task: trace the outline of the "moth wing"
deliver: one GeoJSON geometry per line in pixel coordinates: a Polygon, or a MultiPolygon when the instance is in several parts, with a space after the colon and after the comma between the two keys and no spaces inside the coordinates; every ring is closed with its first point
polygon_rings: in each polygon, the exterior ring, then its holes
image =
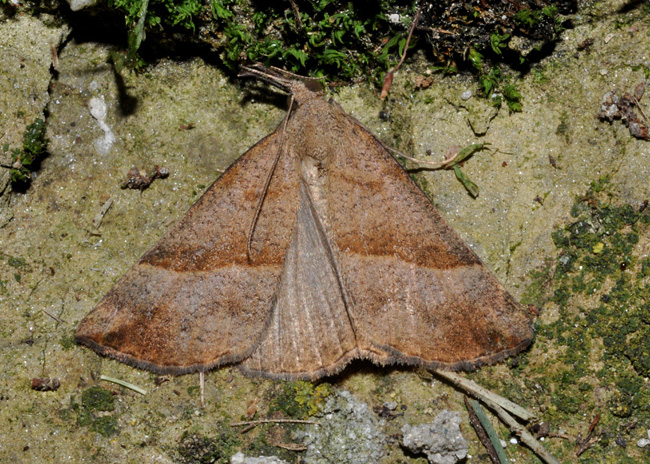
{"type": "Polygon", "coordinates": [[[328,178],[326,186],[328,234],[338,252],[343,284],[350,297],[349,311],[354,324],[361,353],[381,363],[395,360],[434,367],[471,368],[486,363],[494,363],[529,346],[533,336],[530,318],[472,251],[445,222],[429,200],[374,136],[350,117],[348,138],[357,142],[352,146],[343,146],[327,166],[328,178]],[[392,358],[380,355],[382,351],[392,354],[392,358]]]}
{"type": "Polygon", "coordinates": [[[92,311],[81,321],[76,334],[77,341],[121,361],[160,373],[182,374],[240,360],[251,353],[261,336],[268,321],[273,297],[281,270],[284,254],[289,244],[298,202],[298,175],[294,162],[284,153],[278,161],[255,228],[251,245],[251,260],[249,264],[246,248],[256,207],[280,145],[279,130],[253,146],[217,180],[188,212],[132,269],[128,271],[92,311]]]}
{"type": "Polygon", "coordinates": [[[285,256],[284,266],[273,305],[271,319],[264,337],[250,357],[241,362],[241,368],[245,373],[261,375],[274,378],[293,379],[302,378],[313,379],[339,371],[353,358],[358,356],[356,337],[346,308],[348,303],[331,247],[306,184],[300,182],[300,203],[291,242],[285,256]]]}

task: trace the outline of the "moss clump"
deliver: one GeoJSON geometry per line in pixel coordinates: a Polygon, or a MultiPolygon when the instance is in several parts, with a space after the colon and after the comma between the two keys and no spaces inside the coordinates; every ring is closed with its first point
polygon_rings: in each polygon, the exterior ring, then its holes
{"type": "Polygon", "coordinates": [[[177,449],[178,461],[182,464],[199,464],[226,463],[230,462],[230,458],[237,450],[240,446],[240,441],[231,429],[227,427],[217,426],[217,435],[210,437],[184,432],[179,441],[179,445],[177,449]]]}
{"type": "MultiPolygon", "coordinates": [[[[610,202],[608,178],[602,178],[593,183],[585,195],[576,199],[571,211],[573,221],[553,232],[552,237],[559,253],[556,259],[534,274],[534,279],[523,301],[551,309],[558,314],[547,323],[542,316],[536,325],[536,341],[531,353],[546,353],[547,361],[543,363],[531,357],[530,364],[522,373],[530,390],[542,393],[529,399],[529,404],[536,402],[553,426],[569,429],[574,425],[577,429],[575,434],[584,433],[585,410],[601,416],[599,428],[594,432],[606,437],[624,436],[630,433],[625,427],[632,420],[650,422],[650,391],[644,378],[650,377],[650,282],[647,276],[649,262],[639,256],[647,247],[650,231],[650,215],[647,210],[627,204],[617,205],[610,202]]],[[[603,448],[602,461],[624,462],[615,457],[621,452],[614,440],[602,439],[598,445],[603,448]]]]}
{"type": "MultiPolygon", "coordinates": [[[[46,128],[46,123],[44,119],[39,117],[35,119],[34,123],[27,126],[23,136],[23,143],[21,148],[14,148],[10,153],[12,166],[5,166],[10,168],[10,176],[12,183],[20,185],[27,185],[31,178],[31,171],[36,168],[45,154],[48,141],[45,136],[46,128]]],[[[10,150],[7,143],[3,148],[4,153],[10,150]]]]}
{"type": "Polygon", "coordinates": [[[12,256],[8,257],[7,264],[12,267],[18,269],[22,268],[26,266],[26,260],[23,258],[10,257],[12,256]]]}
{"type": "MultiPolygon", "coordinates": [[[[635,370],[641,375],[645,377],[650,377],[650,324],[645,324],[634,333],[627,342],[625,349],[625,354],[630,360],[635,370]]],[[[650,308],[644,308],[645,312],[650,312],[650,308]]]]}
{"type": "Polygon", "coordinates": [[[76,342],[74,336],[70,335],[71,336],[62,336],[59,340],[59,342],[61,346],[64,351],[69,351],[73,349],[76,345],[76,342]]]}
{"type": "Polygon", "coordinates": [[[316,386],[313,383],[304,381],[298,381],[294,382],[287,382],[282,385],[280,393],[273,400],[269,408],[269,412],[282,411],[286,416],[299,419],[303,419],[315,415],[319,410],[325,399],[333,393],[333,389],[331,385],[327,383],[323,383],[316,386]]]}
{"type": "Polygon", "coordinates": [[[90,426],[93,421],[93,414],[88,409],[84,408],[80,408],[78,404],[74,404],[71,409],[77,412],[76,424],[82,427],[90,426]]]}
{"type": "Polygon", "coordinates": [[[92,386],[83,391],[81,397],[81,405],[72,398],[69,408],[58,410],[59,417],[69,423],[72,419],[72,413],[74,412],[76,416],[76,425],[80,427],[89,427],[90,430],[108,438],[119,433],[116,414],[107,414],[114,412],[115,408],[114,400],[111,392],[98,386],[92,386]]]}
{"type": "Polygon", "coordinates": [[[90,430],[95,432],[107,438],[114,435],[118,434],[119,430],[117,424],[117,419],[113,416],[109,415],[107,416],[101,416],[94,420],[90,428],[90,430]]]}
{"type": "Polygon", "coordinates": [[[82,406],[89,411],[113,411],[115,408],[113,396],[110,391],[98,386],[92,386],[83,391],[82,396],[82,406]]]}
{"type": "MultiPolygon", "coordinates": [[[[136,52],[146,35],[150,37],[173,30],[181,37],[206,44],[217,52],[225,65],[234,70],[243,62],[258,62],[282,67],[301,74],[326,75],[335,80],[367,76],[379,84],[383,73],[396,64],[405,46],[418,3],[403,0],[357,1],[322,0],[315,2],[295,2],[295,8],[287,1],[255,2],[243,0],[110,0],[108,5],[124,14],[129,33],[128,65],[138,67],[143,64],[136,52]]],[[[455,72],[458,64],[467,64],[466,53],[471,48],[481,52],[492,61],[518,64],[530,58],[533,49],[538,51],[557,38],[562,26],[561,14],[570,13],[575,8],[567,2],[555,0],[520,0],[515,8],[509,3],[443,2],[423,2],[410,46],[428,47],[434,58],[433,69],[445,72],[455,72]],[[527,45],[520,50],[508,45],[515,38],[527,45]],[[439,35],[440,28],[449,33],[439,35]]],[[[512,111],[519,111],[521,95],[513,87],[501,89],[512,111]]]]}

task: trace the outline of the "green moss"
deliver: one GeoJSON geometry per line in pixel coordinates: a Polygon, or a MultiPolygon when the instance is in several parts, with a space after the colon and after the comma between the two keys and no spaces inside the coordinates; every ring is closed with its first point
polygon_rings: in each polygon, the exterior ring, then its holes
{"type": "Polygon", "coordinates": [[[551,285],[552,269],[552,265],[550,261],[548,261],[539,269],[535,269],[530,272],[531,284],[526,287],[521,299],[522,304],[532,304],[537,306],[541,305],[545,295],[547,294],[549,286],[551,285]]]}
{"type": "Polygon", "coordinates": [[[62,336],[59,340],[59,342],[61,346],[64,351],[68,351],[72,349],[76,346],[76,344],[74,336],[70,335],[71,336],[62,336]]]}
{"type": "Polygon", "coordinates": [[[582,404],[581,398],[577,395],[575,391],[571,390],[567,391],[564,390],[556,392],[552,396],[552,404],[561,412],[571,414],[575,414],[579,412],[581,408],[582,404]]]}
{"type": "MultiPolygon", "coordinates": [[[[558,256],[531,274],[532,282],[524,294],[523,302],[534,304],[554,312],[553,317],[545,318],[543,313],[535,324],[536,337],[534,346],[526,356],[530,360],[517,368],[518,376],[527,387],[519,392],[529,407],[536,405],[553,427],[562,427],[574,436],[585,433],[585,413],[602,416],[596,433],[611,439],[600,441],[599,462],[625,462],[621,449],[611,437],[629,435],[625,428],[631,421],[650,422],[650,393],[645,379],[650,377],[650,283],[647,278],[650,268],[650,260],[642,255],[647,248],[650,232],[650,214],[633,206],[612,204],[609,179],[605,177],[594,181],[585,194],[577,198],[571,210],[571,221],[553,232],[552,237],[558,256]]],[[[506,381],[497,378],[490,387],[510,395],[512,380],[506,381]]],[[[579,462],[589,462],[589,453],[584,453],[579,462]]]]}
{"type": "Polygon", "coordinates": [[[570,142],[570,131],[569,116],[567,112],[564,110],[560,118],[560,122],[556,129],[556,135],[563,137],[565,141],[568,145],[570,142]]]}
{"type": "Polygon", "coordinates": [[[82,396],[82,404],[84,408],[90,411],[113,411],[115,408],[113,396],[110,391],[98,386],[92,386],[83,391],[82,396]]]}
{"type": "Polygon", "coordinates": [[[327,383],[323,383],[315,386],[313,383],[304,381],[295,381],[282,384],[280,393],[272,400],[269,409],[270,412],[281,411],[289,417],[303,419],[315,415],[326,398],[332,394],[333,390],[331,385],[327,383]]]}
{"type": "Polygon", "coordinates": [[[107,438],[114,435],[118,434],[119,430],[117,424],[117,419],[111,415],[106,416],[101,416],[94,420],[90,428],[91,431],[98,433],[103,436],[107,438]]]}
{"type": "Polygon", "coordinates": [[[71,408],[62,408],[57,411],[57,416],[65,423],[71,423],[73,419],[73,416],[71,408]]]}
{"type": "MultiPolygon", "coordinates": [[[[10,176],[12,183],[22,185],[28,184],[31,178],[31,171],[36,168],[38,164],[45,154],[48,141],[45,136],[46,128],[46,123],[44,118],[35,118],[35,122],[27,126],[23,136],[22,148],[14,148],[10,153],[12,165],[10,168],[10,176]]],[[[9,152],[9,146],[5,145],[2,151],[9,152]]]]}
{"type": "Polygon", "coordinates": [[[231,428],[223,426],[223,424],[217,424],[215,428],[216,434],[209,436],[205,436],[198,434],[188,432],[184,432],[180,439],[177,450],[178,458],[178,462],[182,464],[199,464],[226,463],[230,462],[230,458],[237,450],[240,446],[240,441],[235,433],[231,428]]]}
{"type": "Polygon", "coordinates": [[[10,266],[18,269],[26,266],[26,261],[24,258],[8,257],[7,264],[10,266]]]}
{"type": "Polygon", "coordinates": [[[198,397],[200,393],[200,386],[198,385],[192,385],[187,387],[187,392],[190,397],[198,397]]]}
{"type": "Polygon", "coordinates": [[[630,360],[634,368],[640,376],[650,377],[650,325],[646,323],[630,337],[625,346],[625,354],[630,360]]]}
{"type": "MultiPolygon", "coordinates": [[[[288,2],[255,2],[247,0],[109,0],[109,6],[123,13],[129,32],[129,50],[126,56],[112,55],[116,65],[139,69],[144,63],[136,54],[146,35],[175,32],[179,38],[191,36],[191,42],[203,42],[216,52],[224,65],[234,70],[246,62],[259,62],[314,76],[328,76],[333,80],[367,78],[380,86],[386,72],[398,62],[405,48],[410,28],[418,3],[404,0],[358,1],[320,0],[316,2],[296,2],[294,9],[288,2]]],[[[485,53],[486,61],[512,63],[522,62],[529,58],[507,45],[514,36],[532,38],[538,50],[545,44],[556,39],[561,26],[557,8],[553,6],[554,0],[535,1],[524,0],[519,13],[506,5],[475,5],[470,2],[434,2],[424,8],[420,17],[420,26],[413,31],[409,48],[420,47],[433,56],[430,70],[444,72],[456,72],[456,63],[467,67],[467,49],[485,53]],[[436,33],[439,28],[455,31],[450,37],[436,33]],[[497,26],[494,17],[500,17],[497,26]]],[[[520,111],[520,94],[514,86],[501,88],[511,111],[520,111]]]]}
{"type": "Polygon", "coordinates": [[[540,10],[534,10],[526,8],[520,10],[515,14],[514,19],[515,23],[525,28],[529,28],[537,26],[541,22],[547,20],[555,20],[558,15],[558,10],[556,6],[552,5],[544,7],[540,10]]]}
{"type": "Polygon", "coordinates": [[[403,50],[406,40],[405,28],[392,26],[387,17],[389,13],[403,12],[408,19],[413,15],[413,4],[395,0],[373,3],[373,8],[351,2],[345,4],[332,0],[322,0],[318,2],[304,2],[299,5],[299,16],[285,4],[278,5],[273,3],[263,5],[236,0],[210,0],[208,7],[201,0],[110,0],[109,5],[124,12],[126,23],[130,29],[128,63],[132,66],[139,63],[136,53],[147,31],[158,31],[162,28],[174,28],[194,32],[197,20],[218,38],[210,43],[221,52],[221,58],[226,66],[236,70],[242,62],[284,63],[284,67],[294,71],[311,70],[311,75],[322,75],[326,72],[348,78],[361,75],[363,71],[380,66],[383,74],[388,68],[389,58],[393,60],[403,50]],[[384,44],[378,47],[383,38],[384,44]]]}
{"type": "Polygon", "coordinates": [[[77,417],[76,422],[78,426],[85,427],[91,425],[93,422],[93,416],[90,410],[83,408],[79,408],[75,411],[77,411],[77,417]]]}
{"type": "MultiPolygon", "coordinates": [[[[643,406],[648,401],[644,378],[650,376],[650,285],[644,281],[650,263],[639,259],[639,244],[649,235],[648,213],[627,205],[616,205],[609,202],[609,179],[605,177],[593,182],[585,195],[577,198],[571,210],[572,222],[552,233],[552,239],[558,250],[557,259],[532,274],[533,282],[525,294],[530,302],[543,306],[549,303],[555,305],[558,315],[552,322],[536,324],[536,347],[542,351],[553,350],[552,364],[529,370],[527,384],[546,393],[538,398],[540,407],[548,408],[550,421],[564,425],[581,422],[583,411],[598,410],[609,429],[620,429],[631,417],[643,421],[650,420],[649,408],[643,406]],[[603,394],[607,405],[606,412],[602,408],[603,394]]],[[[616,448],[612,443],[601,443],[605,453],[614,453],[616,448]]]]}

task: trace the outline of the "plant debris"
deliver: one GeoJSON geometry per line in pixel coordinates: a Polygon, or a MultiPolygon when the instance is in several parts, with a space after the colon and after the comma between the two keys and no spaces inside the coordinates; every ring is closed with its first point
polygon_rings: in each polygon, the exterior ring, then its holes
{"type": "Polygon", "coordinates": [[[127,188],[132,189],[144,190],[149,187],[152,182],[157,179],[162,179],[169,176],[169,169],[162,167],[162,168],[156,165],[149,176],[145,171],[140,170],[135,167],[131,168],[121,186],[122,190],[127,188]]]}
{"type": "Polygon", "coordinates": [[[31,380],[31,389],[37,391],[56,391],[60,386],[60,380],[57,378],[40,378],[36,377],[31,380]]]}

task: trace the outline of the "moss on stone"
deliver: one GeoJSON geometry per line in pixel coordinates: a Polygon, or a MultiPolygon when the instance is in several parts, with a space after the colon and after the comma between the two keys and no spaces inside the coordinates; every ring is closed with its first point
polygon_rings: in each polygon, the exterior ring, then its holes
{"type": "Polygon", "coordinates": [[[320,406],[326,398],[332,394],[333,390],[332,386],[328,383],[323,383],[315,386],[312,382],[301,381],[287,382],[282,385],[280,393],[275,397],[270,406],[270,411],[281,411],[289,417],[303,419],[312,416],[318,412],[320,406]]]}
{"type": "Polygon", "coordinates": [[[82,403],[83,407],[90,411],[113,411],[115,408],[113,397],[110,391],[98,386],[92,386],[83,391],[82,396],[82,403]]]}
{"type": "Polygon", "coordinates": [[[181,437],[177,448],[178,462],[182,464],[201,464],[224,463],[230,462],[230,458],[237,450],[241,443],[233,430],[227,427],[223,427],[222,424],[217,424],[216,431],[214,435],[207,436],[196,433],[192,433],[185,431],[181,437]]]}
{"type": "MultiPolygon", "coordinates": [[[[650,376],[650,285],[645,278],[649,264],[638,256],[647,245],[650,219],[648,212],[628,204],[619,205],[610,203],[609,179],[605,177],[593,182],[585,195],[578,197],[571,210],[572,222],[554,231],[552,237],[558,251],[558,258],[533,274],[533,281],[525,295],[526,302],[557,311],[557,317],[545,318],[543,313],[536,325],[536,341],[533,353],[544,353],[546,361],[543,366],[533,359],[529,368],[525,368],[526,383],[530,389],[541,393],[535,400],[554,426],[566,428],[574,424],[585,424],[584,413],[601,416],[599,433],[606,438],[624,434],[625,426],[631,420],[650,421],[649,395],[644,378],[650,376]]],[[[602,448],[600,459],[618,463],[618,447],[613,440],[601,440],[598,446],[602,448]]]]}
{"type": "Polygon", "coordinates": [[[115,435],[119,433],[119,429],[117,423],[117,419],[111,415],[101,416],[95,419],[90,427],[90,430],[99,434],[106,438],[115,435]]]}

